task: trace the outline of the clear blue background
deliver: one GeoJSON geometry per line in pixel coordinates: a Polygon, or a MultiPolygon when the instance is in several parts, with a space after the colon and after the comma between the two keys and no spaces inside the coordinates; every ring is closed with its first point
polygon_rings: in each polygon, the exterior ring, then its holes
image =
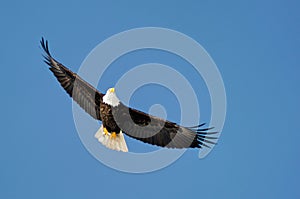
{"type": "MultiPolygon", "coordinates": [[[[299,183],[300,153],[299,104],[300,99],[299,86],[299,71],[300,54],[299,43],[300,28],[299,2],[278,0],[262,1],[188,1],[180,3],[173,1],[150,1],[146,2],[134,1],[116,1],[112,3],[96,1],[74,1],[67,2],[53,0],[49,1],[4,1],[0,3],[1,41],[1,85],[0,194],[1,198],[184,198],[300,198],[299,183]],[[129,174],[116,171],[101,164],[86,151],[76,132],[72,116],[71,101],[42,62],[41,53],[38,43],[42,35],[50,41],[52,53],[75,72],[88,53],[100,42],[112,35],[128,29],[145,26],[156,26],[169,28],[185,33],[203,45],[217,64],[223,77],[227,92],[228,108],[226,123],[219,143],[207,158],[198,160],[196,150],[189,150],[177,162],[166,168],[156,172],[145,174],[129,174]]],[[[136,58],[141,64],[152,59],[140,55],[136,58]]],[[[128,67],[136,65],[129,59],[122,63],[128,67]]],[[[147,110],[146,106],[136,100],[136,107],[147,110]]],[[[177,122],[178,117],[175,112],[167,116],[177,122]]],[[[161,56],[157,54],[155,61],[159,62],[161,56]]],[[[133,145],[137,142],[131,140],[128,144],[133,145]]],[[[109,82],[102,87],[111,86],[109,82]]],[[[177,102],[173,100],[174,107],[177,102]]]]}

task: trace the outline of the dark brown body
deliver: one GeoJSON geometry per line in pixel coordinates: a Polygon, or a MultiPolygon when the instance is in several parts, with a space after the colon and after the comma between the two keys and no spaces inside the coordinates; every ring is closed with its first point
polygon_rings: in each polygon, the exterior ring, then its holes
{"type": "Polygon", "coordinates": [[[113,116],[112,111],[112,107],[109,105],[105,103],[101,103],[100,106],[100,114],[102,119],[103,127],[106,128],[109,133],[115,132],[116,134],[120,133],[120,129],[116,123],[113,116]]]}

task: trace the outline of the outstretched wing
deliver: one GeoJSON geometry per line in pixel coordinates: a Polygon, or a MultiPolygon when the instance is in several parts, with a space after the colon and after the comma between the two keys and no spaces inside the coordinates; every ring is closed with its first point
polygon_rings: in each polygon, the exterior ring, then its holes
{"type": "Polygon", "coordinates": [[[47,55],[44,55],[45,61],[50,67],[49,69],[51,70],[61,85],[64,89],[74,100],[82,108],[95,119],[101,120],[100,111],[100,104],[104,95],[98,91],[91,85],[82,79],[75,73],[70,70],[57,61],[51,56],[48,46],[48,42],[42,38],[41,42],[41,46],[47,55]]]}
{"type": "Polygon", "coordinates": [[[210,135],[219,133],[217,132],[210,132],[211,128],[202,128],[205,124],[205,123],[192,127],[184,127],[177,124],[145,113],[131,108],[126,107],[126,106],[122,104],[118,108],[114,108],[113,111],[114,117],[118,125],[122,130],[126,134],[131,137],[149,144],[170,148],[202,148],[202,146],[209,147],[210,144],[216,144],[212,141],[218,138],[210,135]]]}

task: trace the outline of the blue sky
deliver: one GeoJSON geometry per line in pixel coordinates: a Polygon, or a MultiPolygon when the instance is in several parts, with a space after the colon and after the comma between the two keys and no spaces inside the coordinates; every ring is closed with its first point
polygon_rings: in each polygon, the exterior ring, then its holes
{"type": "MultiPolygon", "coordinates": [[[[1,39],[1,97],[0,182],[0,198],[121,198],[141,198],[183,198],[300,198],[298,183],[300,162],[299,155],[300,147],[298,142],[300,138],[298,122],[300,109],[299,76],[299,48],[300,22],[298,1],[261,1],[255,0],[250,2],[234,1],[193,1],[178,3],[171,1],[151,1],[147,2],[135,1],[116,1],[112,3],[97,1],[74,1],[70,3],[54,1],[12,1],[0,3],[1,39]],[[39,41],[42,35],[50,41],[51,50],[55,57],[73,70],[77,71],[85,57],[98,43],[115,34],[128,29],[148,26],[156,26],[177,30],[193,38],[207,50],[218,66],[223,78],[227,94],[227,114],[226,121],[219,143],[205,159],[197,159],[198,151],[189,149],[178,161],[168,167],[155,172],[144,174],[131,174],[119,172],[105,166],[92,157],[84,147],[77,134],[72,115],[72,104],[70,98],[65,94],[42,61],[39,41]]],[[[114,63],[116,67],[124,64],[129,69],[137,64],[152,62],[160,62],[172,65],[185,64],[182,60],[164,53],[143,51],[121,58],[114,63]]],[[[170,111],[178,104],[172,95],[161,88],[146,88],[136,93],[132,103],[138,108],[145,110],[156,101],[149,96],[145,99],[143,92],[149,89],[159,89],[166,95],[159,102],[167,105],[168,117],[178,122],[178,111],[170,111]],[[169,106],[168,97],[173,98],[169,106]]],[[[138,150],[144,150],[145,146],[129,139],[129,144],[138,150]]],[[[105,85],[98,87],[104,90],[116,81],[112,80],[105,85]]],[[[203,111],[209,115],[209,107],[203,111]]],[[[204,114],[203,120],[210,118],[204,114]]]]}

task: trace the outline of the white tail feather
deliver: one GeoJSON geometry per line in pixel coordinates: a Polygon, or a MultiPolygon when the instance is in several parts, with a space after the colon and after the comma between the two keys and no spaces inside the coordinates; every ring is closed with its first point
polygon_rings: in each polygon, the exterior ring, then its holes
{"type": "Polygon", "coordinates": [[[122,131],[119,132],[121,133],[116,134],[116,137],[114,138],[111,137],[110,133],[106,134],[104,133],[103,129],[103,125],[101,125],[101,126],[97,132],[96,131],[95,138],[99,139],[98,140],[98,141],[108,148],[113,150],[125,152],[128,152],[128,149],[122,131]]]}

